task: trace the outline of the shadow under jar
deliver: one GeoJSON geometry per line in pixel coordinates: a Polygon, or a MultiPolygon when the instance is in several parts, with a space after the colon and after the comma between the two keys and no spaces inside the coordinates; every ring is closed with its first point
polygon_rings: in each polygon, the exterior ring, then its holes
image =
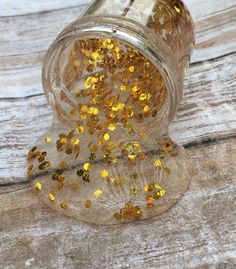
{"type": "Polygon", "coordinates": [[[182,96],[184,73],[189,64],[191,52],[194,45],[194,36],[193,23],[188,10],[181,1],[165,0],[96,0],[88,8],[82,16],[64,29],[50,47],[45,58],[42,75],[44,91],[55,112],[53,124],[46,134],[38,140],[28,155],[28,175],[32,181],[33,187],[38,196],[51,208],[84,221],[100,224],[111,224],[146,219],[160,214],[173,205],[188,188],[192,176],[190,159],[184,150],[168,137],[168,127],[175,114],[182,96]]]}

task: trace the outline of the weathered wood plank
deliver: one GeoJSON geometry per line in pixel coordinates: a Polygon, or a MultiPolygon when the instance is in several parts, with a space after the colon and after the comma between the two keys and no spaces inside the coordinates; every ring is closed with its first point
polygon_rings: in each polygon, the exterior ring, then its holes
{"type": "Polygon", "coordinates": [[[189,151],[192,158],[199,171],[200,176],[196,176],[193,180],[189,190],[179,202],[179,203],[164,214],[153,220],[114,227],[105,227],[85,224],[61,215],[49,209],[39,202],[32,192],[28,189],[11,193],[0,195],[0,211],[2,216],[0,222],[0,236],[1,246],[0,259],[2,267],[7,269],[20,268],[49,268],[94,269],[98,268],[129,269],[134,269],[205,268],[224,268],[231,269],[236,267],[236,225],[235,221],[236,211],[235,201],[236,181],[235,175],[236,149],[235,141],[225,143],[196,148],[189,151]]]}
{"type": "Polygon", "coordinates": [[[28,14],[37,13],[49,12],[53,10],[67,9],[72,8],[70,9],[76,8],[79,6],[87,4],[91,1],[87,0],[69,0],[65,1],[57,0],[52,0],[42,1],[32,0],[16,1],[19,3],[15,3],[17,2],[13,0],[1,0],[0,5],[0,17],[20,16],[28,14]]]}
{"type": "Polygon", "coordinates": [[[53,11],[49,13],[37,14],[29,15],[25,17],[20,16],[13,19],[5,18],[0,18],[0,59],[1,63],[0,70],[0,97],[18,96],[19,97],[40,93],[42,92],[41,79],[41,74],[42,64],[45,52],[51,43],[62,29],[79,15],[83,9],[83,7],[77,7],[72,9],[53,11]]]}
{"type": "MultiPolygon", "coordinates": [[[[66,0],[68,1],[52,0],[42,1],[40,2],[36,0],[24,0],[24,2],[20,1],[21,2],[17,3],[13,0],[2,0],[0,3],[0,17],[20,16],[35,13],[40,13],[55,10],[77,7],[81,5],[87,4],[91,2],[91,0],[66,0]]],[[[184,0],[184,1],[190,10],[194,19],[199,18],[207,16],[235,6],[236,5],[235,0],[211,0],[207,1],[203,0],[195,1],[197,0],[184,0]]]]}
{"type": "MultiPolygon", "coordinates": [[[[63,10],[57,10],[46,13],[34,14],[23,16],[15,17],[11,20],[10,18],[0,18],[0,59],[1,63],[0,70],[0,97],[21,97],[29,95],[42,93],[41,80],[41,71],[42,63],[45,52],[52,41],[67,24],[77,18],[81,12],[82,7],[76,7],[63,10]]],[[[193,63],[218,57],[236,51],[236,7],[223,11],[219,14],[214,14],[208,17],[196,20],[196,36],[197,42],[192,61],[193,63]]],[[[211,7],[215,6],[212,2],[211,7]]]]}
{"type": "Polygon", "coordinates": [[[0,168],[0,184],[7,184],[0,189],[0,204],[0,268],[8,269],[19,268],[72,269],[111,268],[134,269],[204,268],[229,269],[236,268],[236,203],[235,199],[236,185],[235,169],[236,157],[236,66],[236,0],[185,0],[196,22],[197,45],[193,57],[192,64],[185,83],[185,95],[175,120],[170,129],[172,136],[180,143],[185,145],[193,159],[193,163],[198,169],[198,175],[193,180],[189,190],[176,206],[154,220],[114,227],[104,227],[85,224],[61,215],[49,209],[36,198],[25,182],[26,149],[48,128],[52,119],[51,111],[42,92],[40,71],[46,49],[62,28],[77,17],[83,8],[79,6],[88,0],[46,1],[26,0],[22,1],[2,0],[0,4],[0,168]],[[24,97],[22,98],[4,98],[6,97],[24,97]],[[14,189],[26,188],[19,191],[14,189]],[[36,96],[23,98],[35,94],[36,96]]]}
{"type": "MultiPolygon", "coordinates": [[[[191,66],[185,84],[185,94],[175,120],[171,126],[170,133],[180,144],[196,143],[209,138],[231,137],[235,135],[236,127],[236,67],[235,63],[236,59],[236,53],[214,60],[191,66]]],[[[45,132],[50,125],[52,114],[43,94],[38,96],[25,99],[4,99],[0,100],[0,128],[2,131],[2,135],[0,139],[0,184],[5,184],[24,181],[27,148],[29,148],[37,138],[45,132]]]]}
{"type": "Polygon", "coordinates": [[[235,7],[224,11],[220,12],[220,14],[215,14],[205,18],[198,19],[195,23],[196,27],[195,32],[196,30],[196,46],[194,50],[191,62],[194,63],[201,61],[215,58],[226,54],[231,53],[236,51],[236,5],[235,7]]]}
{"type": "Polygon", "coordinates": [[[209,16],[210,15],[215,13],[219,13],[223,11],[224,10],[229,9],[236,6],[236,4],[235,0],[212,0],[208,1],[202,0],[195,1],[197,0],[183,0],[186,4],[188,7],[194,19],[197,19],[209,16]]]}

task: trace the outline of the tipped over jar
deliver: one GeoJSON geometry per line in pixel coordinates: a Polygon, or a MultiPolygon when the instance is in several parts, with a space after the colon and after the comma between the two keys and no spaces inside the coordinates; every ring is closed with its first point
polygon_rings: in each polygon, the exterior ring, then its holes
{"type": "Polygon", "coordinates": [[[176,112],[182,96],[184,75],[189,63],[194,41],[193,23],[189,11],[180,0],[95,0],[80,18],[73,22],[62,31],[50,47],[45,58],[42,75],[44,91],[55,112],[54,120],[49,131],[38,140],[28,155],[28,175],[32,180],[35,192],[49,206],[64,213],[85,221],[101,224],[111,224],[149,218],[161,214],[177,201],[186,190],[191,180],[191,163],[185,150],[169,138],[168,127],[176,112]]]}

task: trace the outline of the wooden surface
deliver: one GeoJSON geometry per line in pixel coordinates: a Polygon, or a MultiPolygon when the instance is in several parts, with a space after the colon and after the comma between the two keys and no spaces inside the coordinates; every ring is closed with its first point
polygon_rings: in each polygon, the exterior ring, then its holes
{"type": "Polygon", "coordinates": [[[42,91],[40,72],[45,51],[61,29],[78,16],[88,1],[74,0],[61,1],[57,0],[14,0],[0,0],[0,7],[0,215],[0,268],[61,268],[89,269],[120,268],[145,269],[168,268],[236,268],[236,205],[235,201],[236,187],[236,34],[236,0],[185,0],[195,20],[197,44],[185,82],[185,93],[175,120],[170,128],[171,136],[186,148],[193,159],[198,172],[193,179],[189,190],[176,206],[154,220],[114,227],[104,227],[85,224],[64,216],[52,211],[39,202],[30,189],[25,174],[26,154],[29,147],[49,126],[52,118],[50,109],[42,91]]]}

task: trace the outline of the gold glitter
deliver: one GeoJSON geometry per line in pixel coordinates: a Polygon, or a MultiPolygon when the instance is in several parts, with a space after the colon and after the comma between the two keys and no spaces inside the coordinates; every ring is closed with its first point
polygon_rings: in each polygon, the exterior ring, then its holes
{"type": "Polygon", "coordinates": [[[118,160],[115,156],[113,159],[112,157],[112,162],[113,164],[117,164],[118,160]]]}
{"type": "Polygon", "coordinates": [[[49,167],[50,166],[50,162],[46,161],[42,162],[39,166],[39,170],[43,170],[49,167]]]}
{"type": "Polygon", "coordinates": [[[124,218],[125,219],[130,219],[135,218],[133,219],[138,219],[142,218],[142,211],[140,207],[136,206],[131,202],[127,202],[124,207],[124,208],[121,209],[120,212],[115,212],[114,215],[113,215],[116,220],[120,220],[124,218]]]}
{"type": "Polygon", "coordinates": [[[88,110],[88,113],[92,115],[98,115],[99,111],[98,109],[94,107],[90,107],[88,110]]]}
{"type": "Polygon", "coordinates": [[[165,195],[165,190],[163,189],[162,189],[158,190],[158,191],[154,193],[153,197],[156,201],[157,200],[165,195]]]}
{"type": "Polygon", "coordinates": [[[84,132],[84,127],[82,126],[77,126],[76,130],[78,134],[79,132],[80,134],[84,132]]]}
{"type": "Polygon", "coordinates": [[[128,154],[128,158],[131,160],[134,160],[136,158],[136,154],[128,154]]]}
{"type": "Polygon", "coordinates": [[[85,207],[87,208],[91,208],[92,204],[91,200],[87,199],[85,202],[85,207]]]}
{"type": "Polygon", "coordinates": [[[147,94],[143,93],[139,96],[139,100],[142,101],[146,100],[148,98],[147,94]]]}
{"type": "Polygon", "coordinates": [[[154,206],[153,202],[148,202],[147,205],[147,207],[151,208],[155,207],[154,206]]]}
{"type": "Polygon", "coordinates": [[[117,213],[113,213],[115,214],[113,215],[116,220],[121,220],[122,218],[122,213],[115,212],[117,213]]]}
{"type": "Polygon", "coordinates": [[[100,176],[103,178],[105,178],[109,176],[109,174],[108,170],[103,170],[100,172],[100,176]]]}
{"type": "Polygon", "coordinates": [[[28,167],[28,171],[29,171],[33,170],[33,166],[34,168],[33,164],[29,164],[28,167]]]}
{"type": "Polygon", "coordinates": [[[79,138],[75,137],[74,136],[71,140],[71,143],[74,145],[78,145],[80,142],[79,138]]]}
{"type": "Polygon", "coordinates": [[[124,103],[120,103],[117,105],[112,107],[112,111],[116,112],[123,109],[125,106],[125,104],[124,103]]]}
{"type": "Polygon", "coordinates": [[[59,140],[61,144],[66,144],[67,142],[67,138],[63,137],[64,138],[60,138],[60,140],[59,140]]]}
{"type": "Polygon", "coordinates": [[[177,13],[180,13],[181,11],[181,9],[179,7],[175,6],[174,7],[177,13]]]}
{"type": "Polygon", "coordinates": [[[143,109],[144,112],[148,112],[150,109],[148,105],[145,105],[143,109]]]}
{"type": "Polygon", "coordinates": [[[89,171],[89,170],[91,166],[91,164],[89,163],[84,163],[83,168],[85,171],[89,171]]]}
{"type": "Polygon", "coordinates": [[[50,192],[49,195],[49,200],[51,201],[55,201],[55,194],[52,192],[50,192]]]}
{"type": "Polygon", "coordinates": [[[65,202],[61,202],[60,205],[61,208],[64,209],[68,209],[68,204],[65,202]]]}
{"type": "Polygon", "coordinates": [[[165,144],[165,145],[161,147],[161,150],[165,152],[169,152],[172,151],[173,147],[172,144],[168,143],[165,144]]]}
{"type": "Polygon", "coordinates": [[[99,197],[103,194],[102,190],[98,189],[95,191],[94,190],[94,195],[95,197],[99,197]]]}
{"type": "MultiPolygon", "coordinates": [[[[161,84],[162,78],[155,66],[150,63],[140,52],[119,41],[110,39],[94,39],[88,40],[77,40],[73,48],[73,53],[64,69],[63,80],[68,91],[64,93],[57,108],[57,112],[63,121],[66,117],[64,110],[75,116],[71,122],[73,131],[66,129],[60,134],[56,144],[57,153],[59,157],[57,161],[53,159],[52,175],[55,181],[47,183],[62,188],[64,183],[65,192],[78,189],[77,182],[73,183],[74,179],[82,186],[86,185],[88,193],[84,193],[85,199],[82,200],[82,207],[91,208],[91,201],[85,197],[96,200],[88,196],[90,191],[96,197],[107,194],[102,184],[112,183],[110,187],[118,190],[122,186],[133,195],[143,195],[141,187],[137,183],[138,174],[134,171],[136,162],[138,166],[145,157],[145,153],[138,142],[133,142],[134,138],[140,140],[146,130],[137,126],[145,125],[145,121],[151,120],[152,113],[155,109],[157,115],[167,99],[167,90],[161,84]],[[71,179],[67,174],[67,169],[63,170],[66,176],[57,173],[54,168],[58,167],[58,160],[63,160],[63,158],[78,165],[83,159],[82,167],[76,169],[71,179]],[[129,171],[125,175],[125,179],[122,175],[109,176],[112,170],[112,165],[125,161],[124,156],[129,167],[129,171]],[[105,180],[98,185],[97,189],[92,188],[97,176],[90,171],[98,164],[105,165],[97,173],[105,180]],[[116,129],[124,131],[124,139],[131,143],[123,142],[123,146],[117,147],[121,145],[116,129]],[[70,99],[75,95],[75,100],[70,99]],[[90,181],[91,176],[91,183],[85,183],[90,181]],[[113,88],[118,91],[114,92],[113,88]]],[[[117,219],[141,218],[142,210],[137,206],[127,201],[123,209],[115,214],[117,219]]],[[[148,186],[145,194],[152,195],[162,195],[162,189],[148,186]]],[[[46,156],[41,167],[43,170],[50,165],[46,156]]],[[[62,201],[56,191],[56,200],[62,201]]],[[[35,159],[42,157],[40,150],[35,159]]],[[[30,156],[34,156],[36,149],[30,156]]]]}
{"type": "Polygon", "coordinates": [[[103,55],[99,54],[98,52],[94,52],[92,55],[92,58],[98,61],[101,61],[103,59],[103,55]]]}
{"type": "Polygon", "coordinates": [[[172,171],[171,168],[167,167],[164,167],[164,172],[168,174],[171,174],[172,171]]]}
{"type": "Polygon", "coordinates": [[[105,143],[105,139],[103,138],[99,140],[99,145],[101,145],[105,143]]]}
{"type": "Polygon", "coordinates": [[[141,89],[137,86],[133,86],[132,89],[133,92],[137,92],[141,89]]]}
{"type": "Polygon", "coordinates": [[[52,138],[50,137],[45,137],[45,142],[48,143],[52,142],[52,138]]]}
{"type": "Polygon", "coordinates": [[[106,141],[110,140],[110,135],[107,133],[103,135],[104,140],[106,141]]]}
{"type": "Polygon", "coordinates": [[[35,190],[37,191],[41,191],[42,187],[41,183],[40,182],[36,182],[35,185],[35,190]]]}
{"type": "Polygon", "coordinates": [[[154,200],[153,196],[151,195],[147,195],[146,197],[146,201],[151,202],[155,201],[154,200]]]}
{"type": "Polygon", "coordinates": [[[135,69],[135,67],[134,66],[130,66],[129,69],[130,72],[133,73],[135,69]]]}
{"type": "Polygon", "coordinates": [[[125,91],[126,90],[126,86],[125,85],[121,85],[120,88],[121,91],[125,91]]]}
{"type": "Polygon", "coordinates": [[[155,167],[160,168],[163,166],[162,161],[160,159],[156,159],[158,160],[155,160],[154,165],[155,167]]]}
{"type": "Polygon", "coordinates": [[[108,129],[111,131],[114,131],[116,129],[116,125],[111,123],[108,125],[108,129]]]}
{"type": "Polygon", "coordinates": [[[134,213],[134,217],[137,218],[141,218],[142,217],[142,213],[141,209],[137,206],[135,206],[133,211],[134,213]]]}
{"type": "Polygon", "coordinates": [[[102,43],[105,48],[109,49],[113,49],[114,48],[114,44],[113,44],[111,39],[105,39],[102,43]]]}
{"type": "Polygon", "coordinates": [[[134,188],[131,188],[130,193],[134,195],[137,195],[139,191],[136,187],[132,187],[134,188]]]}
{"type": "Polygon", "coordinates": [[[94,77],[88,77],[85,81],[84,86],[87,90],[88,89],[92,87],[92,85],[98,81],[98,78],[94,77]]]}

